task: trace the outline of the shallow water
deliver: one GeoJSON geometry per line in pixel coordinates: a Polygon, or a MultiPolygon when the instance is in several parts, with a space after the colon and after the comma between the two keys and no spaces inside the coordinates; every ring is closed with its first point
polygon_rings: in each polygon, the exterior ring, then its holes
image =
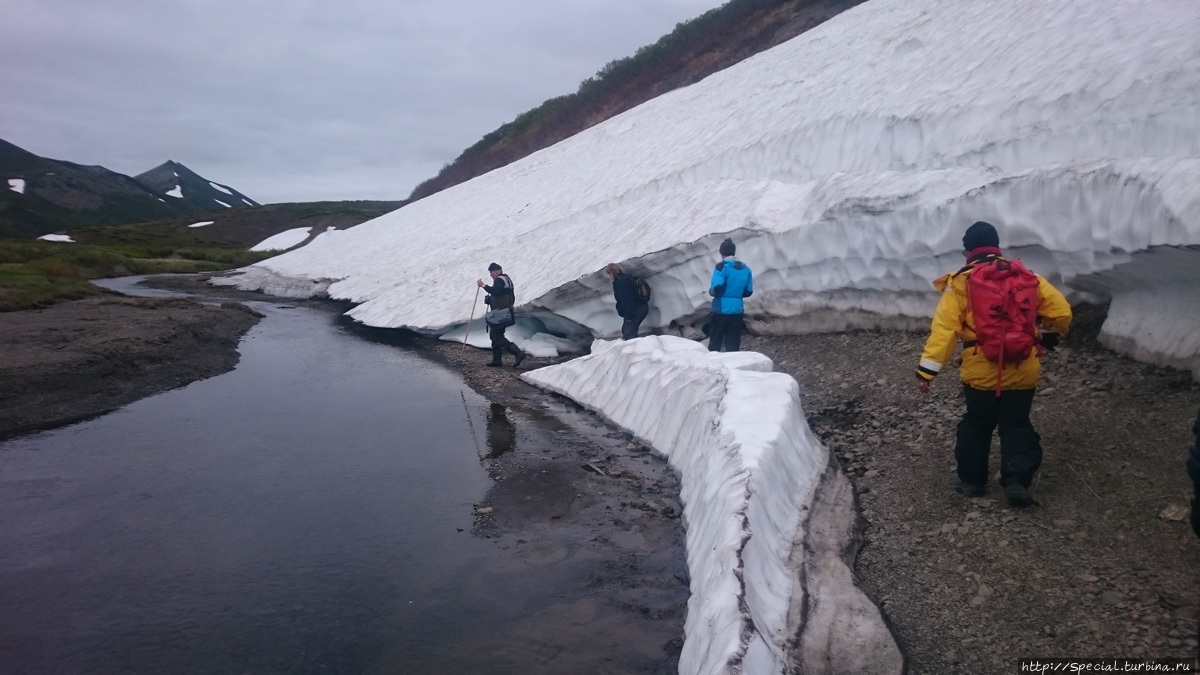
{"type": "MultiPolygon", "coordinates": [[[[554,633],[571,627],[538,624],[538,612],[554,618],[596,612],[567,564],[557,571],[499,560],[496,543],[473,535],[474,508],[490,487],[482,459],[512,450],[529,420],[475,395],[457,375],[397,345],[365,341],[326,312],[254,303],[269,315],[244,337],[236,370],[140,401],[98,419],[0,444],[0,673],[476,673],[576,672],[554,633]]],[[[611,656],[652,669],[660,656],[615,654],[611,656]]]]}

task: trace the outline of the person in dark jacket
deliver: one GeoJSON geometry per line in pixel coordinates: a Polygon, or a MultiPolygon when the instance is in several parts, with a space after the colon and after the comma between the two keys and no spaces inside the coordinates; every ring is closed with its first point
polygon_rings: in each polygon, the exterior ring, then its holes
{"type": "MultiPolygon", "coordinates": [[[[477,286],[488,294],[484,301],[493,310],[512,309],[515,303],[515,290],[511,279],[504,273],[500,265],[494,262],[489,265],[488,270],[493,281],[493,285],[485,285],[482,280],[477,280],[477,286]]],[[[486,365],[493,367],[502,367],[502,355],[505,350],[514,355],[514,368],[518,367],[527,355],[505,337],[504,332],[511,323],[493,325],[489,320],[487,324],[492,346],[492,361],[486,365]]]]}
{"type": "Polygon", "coordinates": [[[753,276],[749,266],[735,258],[736,246],[730,238],[726,238],[720,245],[719,250],[722,260],[716,265],[710,285],[709,293],[713,298],[709,334],[709,351],[718,351],[735,352],[740,350],[740,340],[744,322],[744,308],[743,299],[753,294],[753,276]]]}
{"type": "Polygon", "coordinates": [[[622,330],[622,340],[629,340],[637,337],[640,324],[647,316],[649,309],[649,302],[641,299],[637,291],[637,283],[635,277],[623,272],[617,263],[611,263],[606,266],[604,271],[612,281],[617,313],[623,319],[622,330]]]}
{"type": "Polygon", "coordinates": [[[1194,486],[1194,496],[1192,504],[1191,525],[1196,535],[1200,538],[1200,411],[1193,425],[1194,442],[1187,462],[1187,469],[1194,486]]]}

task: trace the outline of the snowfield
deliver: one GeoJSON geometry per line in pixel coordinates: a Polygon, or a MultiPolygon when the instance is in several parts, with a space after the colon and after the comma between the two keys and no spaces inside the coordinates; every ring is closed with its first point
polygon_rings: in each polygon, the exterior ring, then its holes
{"type": "MultiPolygon", "coordinates": [[[[1136,358],[1200,372],[1200,57],[1200,3],[1183,0],[1009,0],[871,0],[772,50],[635,108],[529,157],[369,222],[244,269],[223,283],[289,296],[325,295],[358,303],[348,314],[363,323],[461,339],[473,310],[472,343],[485,345],[474,283],[494,260],[514,279],[521,323],[509,333],[532,353],[550,356],[620,332],[604,264],[614,262],[648,279],[655,292],[644,328],[695,337],[708,312],[707,288],[719,240],[731,235],[755,275],[755,295],[746,302],[749,325],[761,333],[876,327],[927,328],[937,299],[930,280],[962,266],[961,235],[976,219],[995,223],[1004,249],[1076,297],[1112,301],[1101,339],[1136,358]]],[[[821,501],[840,492],[827,452],[811,437],[792,384],[756,355],[713,356],[679,338],[643,338],[628,344],[594,343],[592,355],[526,376],[531,381],[572,397],[644,438],[682,474],[692,591],[681,672],[894,672],[890,640],[878,633],[875,610],[852,585],[841,551],[847,505],[821,501]],[[816,597],[825,615],[796,618],[816,597]],[[864,670],[829,656],[869,659],[864,670]]]]}
{"type": "Polygon", "coordinates": [[[706,284],[717,240],[730,233],[756,274],[758,292],[746,308],[758,331],[826,330],[878,325],[921,326],[935,305],[930,279],[958,267],[961,232],[976,219],[996,223],[1006,248],[1055,281],[1085,284],[1090,292],[1113,296],[1115,313],[1134,313],[1125,322],[1162,325],[1164,330],[1137,334],[1106,332],[1146,358],[1200,371],[1199,343],[1172,344],[1188,331],[1169,327],[1196,313],[1200,296],[1170,290],[1197,281],[1190,269],[1147,279],[1138,288],[1162,287],[1162,299],[1148,306],[1123,301],[1122,269],[1150,248],[1200,246],[1200,5],[1182,0],[1020,1],[1005,3],[873,0],[785,43],[693,85],[664,95],[543,151],[326,240],[248,268],[237,285],[291,295],[323,294],[360,303],[350,314],[366,324],[439,334],[467,320],[476,279],[494,259],[514,278],[520,308],[545,310],[580,325],[578,331],[605,338],[619,331],[602,265],[617,261],[650,278],[656,301],[644,327],[664,327],[692,336],[707,310],[706,284]]]}

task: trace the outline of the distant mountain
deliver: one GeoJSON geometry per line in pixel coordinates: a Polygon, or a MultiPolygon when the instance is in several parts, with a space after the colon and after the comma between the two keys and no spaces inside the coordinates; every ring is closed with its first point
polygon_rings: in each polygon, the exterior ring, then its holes
{"type": "Polygon", "coordinates": [[[166,202],[167,198],[131,177],[97,166],[85,166],[68,162],[43,158],[0,139],[0,236],[19,237],[34,237],[70,227],[157,219],[186,212],[189,208],[166,202]]]}
{"type": "Polygon", "coordinates": [[[249,248],[274,235],[290,229],[307,228],[310,238],[331,229],[346,229],[404,206],[405,201],[363,201],[313,202],[261,205],[229,186],[205,179],[178,162],[169,161],[134,178],[97,166],[87,166],[43,158],[0,139],[0,237],[32,238],[51,233],[67,233],[79,243],[171,247],[249,248]]]}
{"type": "Polygon", "coordinates": [[[189,204],[194,211],[206,211],[237,206],[258,206],[259,204],[232,188],[213,182],[198,175],[182,164],[174,161],[168,161],[135,177],[138,181],[154,190],[167,196],[179,205],[189,204]]]}
{"type": "Polygon", "coordinates": [[[33,237],[74,228],[153,221],[228,208],[258,206],[258,203],[231,187],[205,179],[178,162],[169,161],[134,178],[97,166],[85,166],[65,161],[43,158],[4,140],[0,140],[0,237],[33,237]]]}

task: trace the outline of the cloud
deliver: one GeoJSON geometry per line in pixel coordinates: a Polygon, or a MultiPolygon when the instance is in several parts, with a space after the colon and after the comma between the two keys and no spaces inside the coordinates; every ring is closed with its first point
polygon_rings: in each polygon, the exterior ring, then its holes
{"type": "Polygon", "coordinates": [[[722,3],[714,0],[506,0],[407,0],[401,4],[361,1],[172,0],[171,4],[131,0],[5,0],[0,13],[0,137],[38,154],[137,174],[172,158],[213,180],[229,184],[262,202],[338,199],[400,199],[486,133],[550,97],[572,92],[605,64],[657,39],[678,24],[722,3]]]}

